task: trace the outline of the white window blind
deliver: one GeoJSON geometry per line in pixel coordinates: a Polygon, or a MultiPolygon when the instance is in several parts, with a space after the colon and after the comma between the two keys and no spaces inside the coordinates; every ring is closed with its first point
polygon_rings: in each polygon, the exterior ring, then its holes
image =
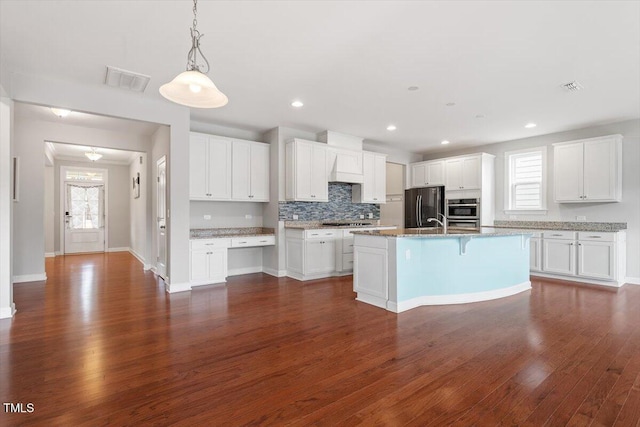
{"type": "Polygon", "coordinates": [[[514,210],[540,210],[545,209],[544,203],[545,199],[545,184],[544,180],[545,168],[545,152],[541,149],[532,150],[532,151],[512,153],[507,155],[509,168],[509,201],[507,209],[514,210]]]}

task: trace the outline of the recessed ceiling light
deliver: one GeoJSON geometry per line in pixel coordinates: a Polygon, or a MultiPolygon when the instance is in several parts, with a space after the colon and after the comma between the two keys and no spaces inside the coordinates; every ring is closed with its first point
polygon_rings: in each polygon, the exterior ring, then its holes
{"type": "Polygon", "coordinates": [[[448,140],[445,140],[441,141],[442,146],[443,145],[446,145],[450,143],[448,140]]]}
{"type": "Polygon", "coordinates": [[[417,86],[411,86],[407,88],[409,89],[407,90],[412,91],[416,91],[420,88],[417,86]]]}
{"type": "Polygon", "coordinates": [[[537,126],[537,124],[533,123],[528,123],[523,127],[528,128],[533,128],[537,126]]]}
{"type": "Polygon", "coordinates": [[[51,111],[57,116],[61,118],[63,118],[69,115],[71,111],[67,109],[51,108],[51,111]]]}
{"type": "Polygon", "coordinates": [[[454,102],[451,102],[444,104],[449,107],[455,106],[457,104],[454,102]]]}
{"type": "Polygon", "coordinates": [[[296,100],[292,102],[291,101],[291,106],[298,108],[302,107],[304,105],[303,102],[299,101],[300,100],[296,100]]]}
{"type": "Polygon", "coordinates": [[[385,128],[389,131],[394,131],[398,128],[394,125],[390,125],[385,128]]]}

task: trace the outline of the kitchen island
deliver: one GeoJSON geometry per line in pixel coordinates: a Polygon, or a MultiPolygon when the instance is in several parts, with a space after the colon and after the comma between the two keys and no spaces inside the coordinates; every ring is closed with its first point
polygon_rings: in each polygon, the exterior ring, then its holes
{"type": "Polygon", "coordinates": [[[354,232],[354,290],[357,294],[357,300],[398,313],[423,305],[435,305],[467,303],[502,298],[531,289],[529,275],[529,246],[531,234],[525,231],[490,228],[482,228],[478,230],[450,229],[446,234],[439,228],[421,228],[354,232]]]}

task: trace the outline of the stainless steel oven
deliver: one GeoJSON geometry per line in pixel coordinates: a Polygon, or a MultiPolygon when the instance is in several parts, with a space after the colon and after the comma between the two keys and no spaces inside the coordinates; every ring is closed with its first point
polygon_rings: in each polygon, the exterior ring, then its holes
{"type": "Polygon", "coordinates": [[[473,228],[480,228],[480,199],[449,199],[447,202],[447,214],[448,224],[450,227],[473,228]]]}

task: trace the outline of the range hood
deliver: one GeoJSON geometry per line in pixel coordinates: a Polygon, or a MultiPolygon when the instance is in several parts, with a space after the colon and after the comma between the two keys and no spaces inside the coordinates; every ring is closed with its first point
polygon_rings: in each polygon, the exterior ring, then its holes
{"type": "Polygon", "coordinates": [[[328,154],[327,161],[329,172],[329,182],[337,182],[359,184],[364,183],[363,168],[362,143],[363,139],[349,135],[342,134],[330,131],[320,134],[318,139],[328,144],[328,154]]]}

